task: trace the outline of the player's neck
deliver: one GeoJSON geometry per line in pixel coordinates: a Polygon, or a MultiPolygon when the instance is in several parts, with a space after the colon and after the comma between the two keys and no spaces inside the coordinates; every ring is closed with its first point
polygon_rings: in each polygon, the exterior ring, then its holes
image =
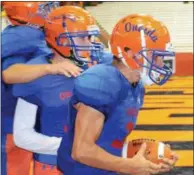
{"type": "Polygon", "coordinates": [[[136,83],[135,81],[134,83],[134,80],[132,76],[132,70],[128,67],[123,64],[124,63],[119,62],[119,63],[114,65],[123,75],[131,84],[136,83]]]}

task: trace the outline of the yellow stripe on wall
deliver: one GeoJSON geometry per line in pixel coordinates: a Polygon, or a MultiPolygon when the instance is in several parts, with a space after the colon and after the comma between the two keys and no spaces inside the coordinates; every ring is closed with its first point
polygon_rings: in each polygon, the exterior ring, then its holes
{"type": "Polygon", "coordinates": [[[131,140],[139,138],[148,138],[157,140],[162,141],[193,141],[193,131],[133,131],[127,138],[127,140],[131,140]]]}
{"type": "Polygon", "coordinates": [[[181,109],[176,108],[178,109],[163,109],[151,110],[140,111],[139,115],[137,119],[137,124],[161,124],[159,125],[167,124],[179,124],[183,125],[188,124],[193,124],[193,117],[169,117],[171,113],[172,114],[186,114],[193,113],[193,109],[188,109],[185,111],[186,110],[179,108],[181,109]]]}
{"type": "Polygon", "coordinates": [[[177,150],[176,153],[177,153],[179,157],[179,161],[178,159],[176,166],[193,166],[193,151],[192,150],[186,151],[188,150],[179,150],[181,151],[177,150]]]}

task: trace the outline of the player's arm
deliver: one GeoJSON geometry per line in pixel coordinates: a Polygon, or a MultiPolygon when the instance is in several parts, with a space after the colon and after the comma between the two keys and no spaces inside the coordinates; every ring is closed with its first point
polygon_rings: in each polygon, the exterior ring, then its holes
{"type": "Polygon", "coordinates": [[[17,104],[14,119],[14,128],[13,133],[14,137],[14,141],[17,146],[22,148],[36,153],[47,154],[56,155],[59,146],[61,141],[61,138],[54,137],[50,137],[36,132],[34,128],[36,121],[37,106],[33,104],[27,102],[19,98],[17,104]]]}
{"type": "Polygon", "coordinates": [[[49,68],[47,64],[33,65],[23,64],[26,62],[26,58],[24,56],[20,56],[16,55],[18,56],[11,56],[2,61],[2,78],[4,82],[8,84],[23,83],[29,82],[35,79],[45,75],[49,73],[49,68]]]}
{"type": "Polygon", "coordinates": [[[126,172],[127,167],[129,167],[129,162],[124,159],[112,155],[107,152],[101,148],[97,145],[95,143],[101,133],[104,123],[104,115],[100,112],[90,107],[80,103],[76,119],[74,140],[72,152],[72,158],[86,165],[94,167],[123,173],[126,172]]]}
{"type": "MultiPolygon", "coordinates": [[[[23,83],[28,82],[45,75],[49,73],[48,66],[46,65],[26,65],[23,63],[27,62],[27,55],[31,55],[38,50],[41,50],[38,48],[47,48],[45,41],[43,39],[44,36],[42,32],[35,30],[29,28],[30,32],[32,32],[31,35],[27,35],[23,33],[20,34],[20,32],[21,28],[11,32],[6,32],[6,31],[2,33],[2,42],[1,44],[2,48],[2,52],[1,59],[3,68],[2,75],[3,81],[8,84],[21,83],[23,83]],[[15,43],[14,47],[13,48],[13,43],[15,43]]],[[[44,55],[43,52],[42,55],[44,55]]]]}
{"type": "Polygon", "coordinates": [[[11,58],[8,60],[7,61],[6,59],[4,64],[6,64],[6,60],[8,63],[10,59],[17,61],[16,64],[14,63],[10,64],[2,73],[3,79],[5,83],[9,84],[22,83],[26,83],[34,80],[48,74],[53,74],[53,75],[57,74],[61,74],[66,76],[69,77],[73,76],[75,77],[79,75],[82,70],[82,69],[78,67],[68,60],[64,60],[63,62],[55,64],[20,64],[22,63],[18,64],[17,63],[22,62],[20,60],[24,61],[24,58],[19,57],[15,58],[11,58]]]}
{"type": "Polygon", "coordinates": [[[18,64],[14,64],[2,72],[2,74],[4,82],[8,84],[23,83],[29,82],[34,80],[45,75],[50,74],[50,68],[48,64],[36,65],[32,65],[18,64]]]}
{"type": "Polygon", "coordinates": [[[161,166],[159,165],[153,164],[145,159],[144,156],[146,148],[144,145],[139,152],[137,157],[130,159],[126,159],[112,155],[97,145],[96,142],[101,133],[104,123],[105,118],[103,114],[97,110],[82,103],[79,105],[76,119],[74,140],[72,152],[72,157],[73,159],[89,166],[106,170],[111,171],[122,173],[129,173],[133,174],[144,175],[143,171],[147,173],[147,172],[155,174],[158,173],[161,166]]]}
{"type": "Polygon", "coordinates": [[[74,85],[73,96],[71,102],[72,105],[76,105],[77,110],[77,114],[75,124],[75,133],[72,151],[72,157],[73,159],[89,166],[106,170],[118,172],[123,173],[128,173],[133,174],[136,170],[140,170],[139,174],[144,175],[142,172],[146,169],[156,172],[160,166],[153,164],[145,159],[143,155],[145,152],[145,146],[139,154],[138,161],[134,161],[134,159],[124,159],[120,157],[115,156],[109,153],[104,149],[97,144],[96,142],[101,134],[104,124],[105,116],[107,122],[109,117],[105,115],[106,113],[112,106],[118,98],[120,90],[119,80],[115,75],[114,79],[107,78],[107,76],[103,74],[110,71],[108,70],[102,70],[104,69],[103,65],[99,71],[99,66],[94,66],[85,72],[75,80],[74,85]],[[98,73],[94,72],[98,69],[98,73]]]}

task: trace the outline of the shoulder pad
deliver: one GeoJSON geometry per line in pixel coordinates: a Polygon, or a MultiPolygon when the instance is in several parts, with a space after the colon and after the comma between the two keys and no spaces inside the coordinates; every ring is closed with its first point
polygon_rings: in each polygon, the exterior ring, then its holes
{"type": "Polygon", "coordinates": [[[41,30],[35,29],[31,27],[19,26],[13,26],[15,27],[10,27],[5,29],[2,33],[2,54],[1,59],[5,59],[7,57],[15,55],[23,55],[32,53],[36,51],[37,47],[41,41],[44,41],[44,34],[41,30]]]}
{"type": "Polygon", "coordinates": [[[75,80],[74,90],[73,93],[76,98],[79,102],[82,102],[87,105],[94,107],[98,110],[100,110],[98,108],[111,106],[117,99],[119,95],[120,89],[121,89],[117,72],[116,71],[112,66],[100,65],[96,65],[86,71],[80,76],[75,80]]]}

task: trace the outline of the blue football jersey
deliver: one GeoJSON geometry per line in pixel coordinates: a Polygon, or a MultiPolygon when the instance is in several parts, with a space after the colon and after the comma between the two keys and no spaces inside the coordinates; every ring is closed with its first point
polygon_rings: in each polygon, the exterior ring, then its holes
{"type": "MultiPolygon", "coordinates": [[[[68,106],[69,100],[72,95],[72,91],[74,82],[74,78],[69,78],[62,75],[47,75],[28,83],[18,84],[13,85],[13,94],[14,96],[22,98],[27,101],[34,104],[38,105],[40,112],[40,133],[49,136],[62,137],[65,131],[66,125],[65,118],[68,113],[68,106]]],[[[56,156],[51,155],[39,154],[35,154],[35,160],[47,164],[56,165],[56,156]]],[[[27,64],[49,64],[46,59],[47,58],[38,57],[35,59],[30,60],[27,64]]]]}
{"type": "Polygon", "coordinates": [[[75,122],[77,111],[73,107],[75,103],[81,102],[85,104],[94,108],[104,114],[105,118],[104,126],[101,134],[99,138],[96,143],[105,150],[110,153],[117,156],[121,156],[123,142],[127,135],[134,129],[136,125],[136,121],[139,110],[143,103],[144,91],[144,87],[140,81],[135,88],[128,81],[115,67],[106,65],[96,65],[86,71],[80,76],[76,79],[73,91],[73,95],[70,101],[70,112],[66,119],[67,125],[67,131],[64,135],[58,152],[58,166],[62,172],[66,175],[75,175],[79,174],[90,175],[105,175],[109,174],[112,175],[116,175],[116,172],[107,171],[95,168],[90,167],[75,161],[71,158],[72,146],[73,143],[75,122]]]}

